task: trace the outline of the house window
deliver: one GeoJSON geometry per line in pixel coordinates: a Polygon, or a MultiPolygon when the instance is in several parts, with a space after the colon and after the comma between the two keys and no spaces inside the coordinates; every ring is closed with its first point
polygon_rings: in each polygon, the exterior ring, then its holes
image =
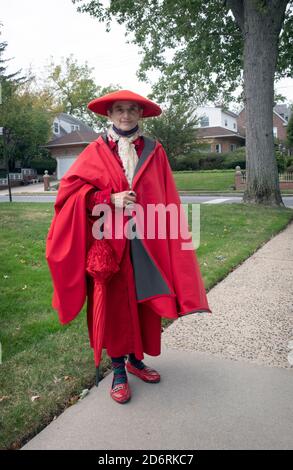
{"type": "Polygon", "coordinates": [[[80,129],[80,126],[78,125],[73,125],[72,123],[71,128],[71,130],[72,132],[80,129]]]}
{"type": "Polygon", "coordinates": [[[225,126],[227,127],[228,126],[228,122],[226,118],[225,120],[225,126]]]}
{"type": "Polygon", "coordinates": [[[59,134],[60,130],[60,127],[58,122],[54,122],[54,128],[53,130],[55,134],[59,134]]]}
{"type": "Polygon", "coordinates": [[[236,129],[236,123],[233,123],[233,128],[236,129]]]}
{"type": "Polygon", "coordinates": [[[276,139],[277,137],[277,127],[273,127],[273,134],[276,139]]]}
{"type": "Polygon", "coordinates": [[[221,153],[221,144],[216,144],[215,147],[217,153],[221,153]]]}
{"type": "Polygon", "coordinates": [[[209,125],[209,118],[208,116],[204,116],[200,118],[200,126],[203,127],[208,127],[209,125]]]}
{"type": "Polygon", "coordinates": [[[236,144],[230,144],[230,151],[232,151],[236,150],[237,146],[236,148],[236,144]]]}

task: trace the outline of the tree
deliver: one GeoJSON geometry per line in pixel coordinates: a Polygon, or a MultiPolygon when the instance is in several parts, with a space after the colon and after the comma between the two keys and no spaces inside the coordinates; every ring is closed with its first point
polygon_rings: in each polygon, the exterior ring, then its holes
{"type": "Polygon", "coordinates": [[[20,160],[23,167],[29,166],[31,159],[40,154],[40,146],[45,144],[49,139],[51,131],[52,118],[40,101],[39,98],[27,92],[22,92],[21,86],[18,86],[10,96],[3,96],[3,100],[1,110],[1,123],[4,128],[4,137],[3,156],[10,171],[14,170],[16,160],[20,160]]]}
{"type": "Polygon", "coordinates": [[[18,158],[24,166],[29,165],[30,159],[40,152],[39,148],[41,144],[45,144],[49,136],[51,125],[50,117],[38,94],[34,95],[29,89],[30,85],[33,80],[32,76],[26,77],[21,75],[21,70],[8,74],[6,70],[7,68],[4,64],[10,60],[3,58],[7,45],[7,41],[0,43],[0,66],[1,106],[1,118],[0,125],[3,129],[3,133],[0,145],[0,157],[9,171],[13,171],[15,167],[15,162],[18,158]]]}
{"type": "Polygon", "coordinates": [[[106,87],[97,86],[92,75],[93,69],[88,66],[87,62],[84,64],[79,64],[72,54],[63,60],[60,64],[55,64],[52,59],[47,70],[47,76],[42,87],[42,92],[52,97],[55,108],[59,112],[64,112],[73,115],[87,123],[89,125],[98,129],[102,129],[105,125],[107,119],[96,115],[87,109],[87,104],[93,99],[106,93],[120,88],[119,85],[110,85],[106,87]]]}
{"type": "Polygon", "coordinates": [[[293,147],[293,104],[291,107],[291,115],[288,122],[287,129],[287,142],[290,149],[290,151],[293,147]]]}
{"type": "Polygon", "coordinates": [[[172,167],[176,157],[190,154],[198,146],[195,139],[196,133],[195,128],[198,121],[193,110],[190,105],[184,101],[175,103],[171,101],[163,108],[163,114],[159,117],[143,120],[143,129],[152,137],[160,141],[163,145],[169,158],[172,167]]]}
{"type": "Polygon", "coordinates": [[[151,0],[147,2],[143,0],[115,0],[105,5],[97,0],[71,0],[79,5],[78,10],[89,13],[100,21],[106,22],[107,31],[114,17],[120,24],[125,24],[132,41],[143,49],[143,58],[137,75],[142,79],[147,79],[147,72],[153,69],[161,70],[161,77],[155,85],[153,96],[162,97],[176,93],[180,98],[195,96],[198,102],[218,99],[224,103],[230,100],[233,93],[241,83],[244,87],[244,100],[246,111],[247,187],[244,196],[246,202],[276,205],[283,205],[280,193],[276,161],[273,142],[273,109],[274,79],[292,75],[293,67],[292,34],[293,17],[292,12],[293,8],[292,1],[284,0],[228,0],[224,1],[212,0],[206,2],[202,0],[151,0]]]}
{"type": "MultiPolygon", "coordinates": [[[[4,65],[12,59],[5,59],[4,54],[8,45],[7,41],[2,41],[4,42],[0,42],[0,105],[2,104],[3,96],[11,96],[18,85],[25,83],[26,77],[20,75],[21,70],[11,73],[7,73],[7,67],[8,66],[4,65]]],[[[1,29],[3,25],[0,22],[0,37],[2,33],[1,29]]],[[[2,125],[0,121],[0,126],[3,127],[3,123],[2,125]]]]}
{"type": "Polygon", "coordinates": [[[15,164],[15,160],[20,157],[25,161],[25,158],[28,154],[29,149],[35,151],[35,145],[38,141],[38,136],[44,123],[41,115],[32,112],[32,104],[21,94],[20,90],[26,87],[31,78],[21,75],[21,70],[11,73],[7,73],[7,67],[5,64],[11,59],[4,59],[4,53],[6,52],[7,42],[0,42],[0,76],[1,98],[0,104],[1,110],[1,118],[0,125],[2,129],[2,137],[0,143],[0,158],[4,163],[5,168],[9,171],[14,170],[15,164]]]}
{"type": "MultiPolygon", "coordinates": [[[[5,51],[8,44],[7,41],[2,41],[4,42],[0,42],[0,78],[1,84],[2,86],[4,81],[8,81],[16,83],[22,83],[25,79],[25,77],[19,75],[21,72],[21,70],[9,74],[6,72],[7,68],[4,64],[10,61],[12,59],[4,59],[3,56],[5,51]]],[[[1,28],[3,27],[2,23],[0,23],[0,36],[2,33],[1,28]]]]}

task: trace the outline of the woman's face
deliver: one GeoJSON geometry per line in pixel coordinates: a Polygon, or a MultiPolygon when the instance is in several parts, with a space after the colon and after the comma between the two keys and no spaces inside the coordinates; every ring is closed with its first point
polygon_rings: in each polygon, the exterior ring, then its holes
{"type": "Polygon", "coordinates": [[[125,131],[133,129],[137,124],[142,115],[143,110],[138,103],[131,101],[117,101],[113,104],[112,108],[107,111],[108,116],[115,126],[120,129],[125,131]]]}

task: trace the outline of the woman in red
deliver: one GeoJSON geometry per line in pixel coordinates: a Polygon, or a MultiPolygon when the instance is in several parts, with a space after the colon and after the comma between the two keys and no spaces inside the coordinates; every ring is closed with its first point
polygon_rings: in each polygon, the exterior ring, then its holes
{"type": "MultiPolygon", "coordinates": [[[[161,353],[161,317],[176,319],[187,314],[210,310],[194,249],[182,249],[182,242],[190,241],[190,234],[183,239],[181,232],[176,238],[172,238],[170,219],[165,219],[166,236],[162,239],[157,236],[149,238],[146,231],[150,224],[147,212],[149,204],[160,204],[165,207],[170,204],[180,210],[180,200],[166,154],[161,144],[143,135],[138,124],[140,119],[161,114],[161,108],[155,103],[139,95],[126,90],[121,90],[94,100],[87,105],[92,111],[109,117],[111,124],[106,133],[88,146],[80,155],[61,180],[55,206],[55,214],[48,234],[46,255],[54,283],[53,307],[58,310],[60,322],[64,324],[74,319],[81,309],[87,296],[87,318],[90,343],[94,350],[98,379],[98,367],[103,347],[112,360],[113,378],[110,394],[118,403],[126,403],[131,396],[126,370],[149,383],[160,382],[160,374],[143,363],[144,353],[155,356],[161,353]],[[98,218],[104,211],[108,214],[99,228],[105,232],[111,227],[111,234],[98,241],[94,231],[98,218]],[[143,212],[134,216],[128,209],[139,204],[143,212]],[[116,234],[127,225],[121,236],[116,234]],[[128,359],[125,369],[126,354],[128,359]]],[[[180,216],[177,223],[187,226],[186,220],[180,216]]]]}

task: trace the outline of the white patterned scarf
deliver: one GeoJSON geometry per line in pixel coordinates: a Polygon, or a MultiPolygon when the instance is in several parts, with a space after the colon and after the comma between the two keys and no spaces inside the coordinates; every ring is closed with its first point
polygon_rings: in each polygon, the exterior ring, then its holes
{"type": "Polygon", "coordinates": [[[131,143],[143,134],[139,127],[135,133],[128,136],[122,136],[115,132],[112,124],[107,130],[107,136],[111,138],[113,141],[118,142],[118,153],[122,161],[125,172],[125,174],[130,186],[131,186],[134,173],[138,160],[138,156],[135,148],[135,144],[131,143]]]}

